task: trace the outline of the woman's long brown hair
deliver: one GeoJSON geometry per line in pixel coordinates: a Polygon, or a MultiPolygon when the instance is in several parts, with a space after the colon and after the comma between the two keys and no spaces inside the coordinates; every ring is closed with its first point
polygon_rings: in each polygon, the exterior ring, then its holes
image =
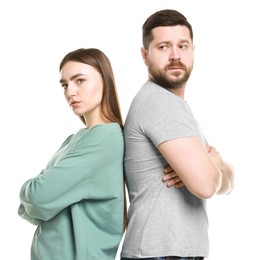
{"type": "MultiPolygon", "coordinates": [[[[120,109],[117,93],[115,80],[112,68],[110,61],[106,55],[100,50],[95,48],[90,48],[86,49],[82,48],[71,52],[66,55],[63,59],[60,64],[59,68],[60,72],[62,68],[68,61],[74,61],[86,64],[92,66],[101,74],[103,82],[103,92],[102,99],[101,103],[103,116],[111,122],[117,122],[123,130],[123,122],[120,109]]],[[[80,115],[80,118],[86,126],[86,121],[84,117],[80,115]]]]}

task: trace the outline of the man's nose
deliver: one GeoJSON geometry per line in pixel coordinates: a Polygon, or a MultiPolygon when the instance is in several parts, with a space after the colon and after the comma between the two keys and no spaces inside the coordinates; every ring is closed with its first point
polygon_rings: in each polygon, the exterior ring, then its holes
{"type": "Polygon", "coordinates": [[[179,47],[172,47],[170,52],[169,59],[170,60],[179,60],[180,58],[180,52],[178,48],[179,47]]]}

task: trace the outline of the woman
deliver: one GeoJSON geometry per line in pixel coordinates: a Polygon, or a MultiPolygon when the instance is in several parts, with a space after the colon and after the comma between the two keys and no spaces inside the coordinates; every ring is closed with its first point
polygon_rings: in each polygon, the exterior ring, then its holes
{"type": "Polygon", "coordinates": [[[50,160],[46,167],[37,177],[27,180],[23,185],[20,192],[21,205],[18,212],[21,217],[38,226],[34,236],[31,251],[31,260],[111,260],[115,259],[116,254],[124,229],[125,201],[123,179],[123,162],[124,144],[122,131],[123,125],[115,87],[115,81],[110,62],[104,53],[97,49],[79,49],[67,54],[60,63],[61,84],[67,101],[73,111],[85,123],[85,128],[81,129],[75,134],[68,137],[50,160]]]}

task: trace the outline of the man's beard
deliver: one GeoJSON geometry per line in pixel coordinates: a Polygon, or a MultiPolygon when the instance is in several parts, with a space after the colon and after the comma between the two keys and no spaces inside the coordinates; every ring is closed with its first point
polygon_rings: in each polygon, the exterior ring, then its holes
{"type": "MultiPolygon", "coordinates": [[[[159,85],[167,89],[178,89],[184,87],[190,76],[191,75],[192,67],[188,69],[184,64],[179,61],[173,61],[163,69],[159,69],[157,68],[153,65],[149,63],[148,64],[148,70],[152,80],[159,85]],[[176,76],[169,75],[169,70],[170,72],[171,68],[175,68],[177,67],[183,71],[184,71],[184,74],[180,75],[174,75],[176,76]]],[[[180,74],[181,73],[177,72],[178,73],[180,74]]]]}

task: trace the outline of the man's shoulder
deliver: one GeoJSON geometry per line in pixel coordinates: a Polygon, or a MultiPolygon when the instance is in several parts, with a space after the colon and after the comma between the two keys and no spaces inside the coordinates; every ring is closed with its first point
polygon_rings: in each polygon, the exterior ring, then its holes
{"type": "Polygon", "coordinates": [[[151,81],[146,81],[141,87],[135,96],[134,96],[131,106],[135,106],[140,105],[138,106],[145,104],[147,105],[152,102],[156,102],[160,97],[166,95],[167,90],[164,89],[160,86],[156,84],[151,81]]]}
{"type": "Polygon", "coordinates": [[[183,105],[183,101],[173,93],[157,84],[151,81],[146,81],[135,96],[130,106],[130,110],[136,111],[141,109],[146,111],[155,110],[159,111],[167,106],[170,109],[176,107],[182,107],[183,105]]]}

